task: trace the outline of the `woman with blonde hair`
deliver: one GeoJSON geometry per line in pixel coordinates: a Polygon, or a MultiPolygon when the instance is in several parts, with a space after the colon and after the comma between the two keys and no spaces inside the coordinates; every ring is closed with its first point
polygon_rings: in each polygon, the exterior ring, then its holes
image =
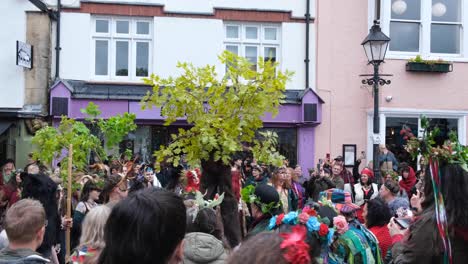
{"type": "Polygon", "coordinates": [[[287,168],[281,167],[274,171],[271,180],[271,186],[275,187],[275,188],[279,195],[284,212],[285,213],[292,211],[297,210],[297,198],[293,192],[291,188],[291,174],[288,174],[287,168]]]}
{"type": "Polygon", "coordinates": [[[75,250],[72,256],[72,263],[75,264],[93,264],[97,263],[101,250],[105,247],[104,236],[104,228],[111,211],[110,207],[101,205],[94,208],[89,211],[84,220],[82,228],[82,232],[79,246],[75,250]]]}

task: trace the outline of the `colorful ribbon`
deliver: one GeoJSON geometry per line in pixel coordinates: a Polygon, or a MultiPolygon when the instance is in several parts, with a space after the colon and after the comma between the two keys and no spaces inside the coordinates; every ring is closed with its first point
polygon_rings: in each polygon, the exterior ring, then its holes
{"type": "Polygon", "coordinates": [[[429,157],[429,164],[430,168],[432,185],[433,189],[435,205],[437,225],[439,233],[442,239],[444,248],[444,264],[453,264],[451,245],[448,232],[448,225],[445,207],[444,204],[444,199],[441,190],[440,191],[442,173],[440,173],[439,162],[429,157]]]}

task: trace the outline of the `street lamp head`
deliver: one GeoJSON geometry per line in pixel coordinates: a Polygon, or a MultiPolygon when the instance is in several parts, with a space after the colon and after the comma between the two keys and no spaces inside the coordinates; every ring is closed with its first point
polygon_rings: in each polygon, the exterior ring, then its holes
{"type": "Polygon", "coordinates": [[[383,62],[385,58],[386,53],[390,40],[391,39],[382,32],[378,21],[375,20],[373,25],[369,31],[368,35],[361,44],[364,48],[367,57],[370,64],[379,64],[383,62]]]}

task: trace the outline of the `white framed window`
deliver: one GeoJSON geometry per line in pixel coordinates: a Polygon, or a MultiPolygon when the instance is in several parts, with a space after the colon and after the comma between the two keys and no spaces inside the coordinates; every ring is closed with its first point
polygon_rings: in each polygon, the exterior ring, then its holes
{"type": "Polygon", "coordinates": [[[271,24],[234,23],[226,23],[224,28],[225,30],[225,41],[224,43],[225,49],[240,56],[247,58],[253,65],[253,69],[257,69],[258,58],[262,56],[265,60],[280,61],[280,37],[281,31],[279,25],[271,24]]]}
{"type": "MultiPolygon", "coordinates": [[[[407,143],[403,140],[403,136],[399,134],[400,130],[405,126],[409,127],[415,136],[422,137],[423,133],[421,129],[421,115],[426,116],[430,121],[430,129],[436,126],[441,130],[439,135],[436,139],[438,144],[442,144],[444,140],[448,139],[448,135],[451,130],[457,133],[460,144],[465,145],[467,144],[466,130],[468,111],[443,110],[425,109],[410,109],[388,108],[381,108],[379,113],[380,121],[380,133],[379,135],[381,140],[380,144],[384,144],[389,145],[390,149],[397,153],[405,155],[405,151],[403,149],[403,145],[407,143]]],[[[373,109],[368,109],[367,114],[367,160],[373,160],[373,109]]]]}
{"type": "Polygon", "coordinates": [[[464,31],[468,23],[467,17],[468,13],[468,0],[382,0],[381,11],[381,24],[383,32],[387,34],[391,39],[388,52],[388,58],[409,58],[421,54],[423,58],[430,59],[463,60],[468,59],[468,35],[464,31]]]}
{"type": "Polygon", "coordinates": [[[150,19],[119,17],[94,17],[92,25],[92,50],[93,54],[91,66],[93,79],[100,80],[133,81],[138,81],[145,77],[148,77],[152,68],[152,48],[152,22],[150,19]]]}

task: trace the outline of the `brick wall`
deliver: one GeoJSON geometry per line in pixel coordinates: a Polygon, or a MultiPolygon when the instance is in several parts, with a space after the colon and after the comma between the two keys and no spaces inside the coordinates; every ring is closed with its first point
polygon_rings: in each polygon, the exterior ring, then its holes
{"type": "Polygon", "coordinates": [[[197,14],[175,13],[165,12],[163,6],[134,5],[120,4],[87,3],[86,3],[82,3],[80,9],[69,8],[63,9],[64,12],[87,13],[98,15],[116,15],[129,16],[160,17],[164,16],[173,17],[202,18],[208,18],[232,21],[272,22],[305,22],[305,19],[293,18],[291,16],[291,12],[275,11],[240,10],[230,9],[215,9],[214,14],[197,14]]]}

